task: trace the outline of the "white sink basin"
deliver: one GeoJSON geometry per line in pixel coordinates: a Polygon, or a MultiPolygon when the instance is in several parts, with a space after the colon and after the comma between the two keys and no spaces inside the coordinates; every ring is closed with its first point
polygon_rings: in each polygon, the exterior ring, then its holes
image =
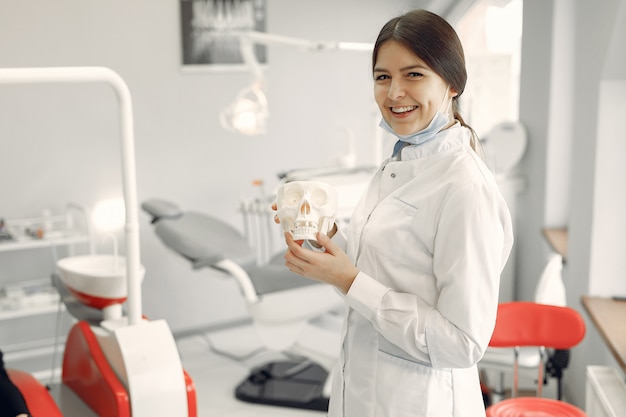
{"type": "MultiPolygon", "coordinates": [[[[91,307],[102,309],[111,305],[123,303],[127,297],[126,264],[126,259],[120,256],[106,255],[86,255],[63,258],[56,263],[60,273],[61,280],[71,293],[83,303],[91,307]]],[[[139,279],[142,280],[146,269],[140,265],[139,279]]]]}

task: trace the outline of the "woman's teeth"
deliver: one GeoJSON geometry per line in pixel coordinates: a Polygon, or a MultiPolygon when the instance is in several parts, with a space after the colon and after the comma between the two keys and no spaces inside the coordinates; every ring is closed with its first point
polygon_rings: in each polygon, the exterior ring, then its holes
{"type": "Polygon", "coordinates": [[[391,110],[394,113],[403,113],[408,112],[413,110],[418,106],[406,106],[402,107],[392,107],[391,110]]]}

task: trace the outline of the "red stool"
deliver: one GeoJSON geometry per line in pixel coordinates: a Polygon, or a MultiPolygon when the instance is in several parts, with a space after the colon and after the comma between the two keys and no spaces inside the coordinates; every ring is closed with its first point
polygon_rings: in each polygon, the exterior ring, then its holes
{"type": "Polygon", "coordinates": [[[586,332],[584,320],[578,312],[568,307],[550,305],[519,301],[499,304],[494,333],[490,342],[490,347],[515,348],[513,384],[512,398],[499,402],[487,408],[487,417],[531,417],[535,416],[570,417],[587,417],[586,413],[574,406],[565,402],[541,397],[544,375],[545,348],[564,349],[570,349],[582,341],[586,332]],[[541,358],[538,368],[538,385],[536,397],[518,397],[518,354],[519,348],[533,346],[540,348],[541,358]]]}

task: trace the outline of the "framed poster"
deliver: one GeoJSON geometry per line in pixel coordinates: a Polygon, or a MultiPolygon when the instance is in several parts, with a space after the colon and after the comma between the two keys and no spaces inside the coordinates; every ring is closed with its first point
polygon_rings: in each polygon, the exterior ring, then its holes
{"type": "MultiPolygon", "coordinates": [[[[182,65],[184,69],[209,70],[242,70],[246,69],[240,49],[240,41],[237,33],[248,31],[265,32],[266,14],[265,0],[180,0],[180,21],[182,49],[182,65]]],[[[255,44],[254,48],[257,61],[261,64],[267,64],[267,55],[266,46],[255,44]]]]}

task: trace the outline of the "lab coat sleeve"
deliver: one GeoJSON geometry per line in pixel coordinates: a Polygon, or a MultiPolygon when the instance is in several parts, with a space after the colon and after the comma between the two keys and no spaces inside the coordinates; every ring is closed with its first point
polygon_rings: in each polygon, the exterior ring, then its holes
{"type": "Polygon", "coordinates": [[[467,368],[479,361],[488,345],[495,323],[498,300],[500,274],[512,245],[511,221],[508,210],[501,195],[485,184],[470,184],[454,192],[445,203],[441,211],[434,243],[433,271],[439,296],[435,306],[426,304],[418,294],[401,293],[383,285],[367,274],[359,273],[347,295],[348,303],[372,322],[376,330],[386,339],[417,360],[427,362],[436,368],[467,368]]]}
{"type": "Polygon", "coordinates": [[[436,307],[427,318],[425,331],[432,364],[436,367],[461,367],[473,365],[480,360],[489,343],[495,324],[499,293],[500,276],[512,246],[512,229],[509,211],[501,195],[491,187],[481,184],[462,188],[455,192],[443,208],[435,242],[433,269],[440,294],[436,307]]]}

